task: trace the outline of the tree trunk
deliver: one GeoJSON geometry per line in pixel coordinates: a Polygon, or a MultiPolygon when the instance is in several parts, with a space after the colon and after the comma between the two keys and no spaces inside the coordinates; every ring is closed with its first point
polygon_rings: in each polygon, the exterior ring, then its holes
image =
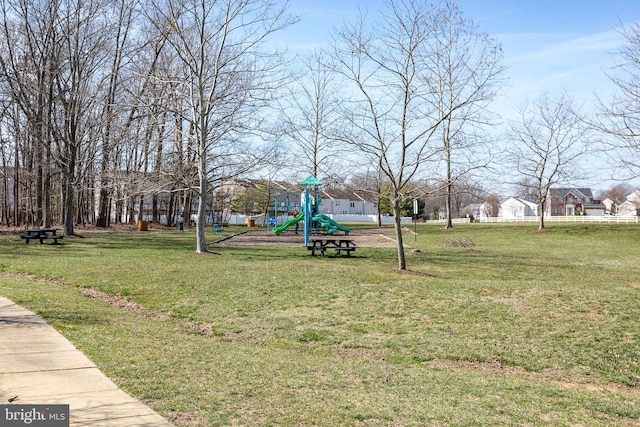
{"type": "Polygon", "coordinates": [[[74,234],[74,193],[72,180],[72,176],[64,177],[64,201],[65,205],[64,210],[64,234],[68,236],[74,234]]]}
{"type": "MultiPolygon", "coordinates": [[[[13,225],[17,227],[20,223],[20,202],[21,174],[20,175],[21,166],[19,152],[19,139],[17,136],[14,151],[13,191],[14,208],[13,217],[13,225]]],[[[16,132],[16,136],[18,135],[17,131],[19,127],[17,123],[17,119],[14,119],[14,126],[13,130],[16,132]]]]}
{"type": "Polygon", "coordinates": [[[36,180],[35,199],[36,212],[35,225],[42,226],[43,222],[43,199],[44,179],[43,156],[40,138],[37,139],[34,145],[36,151],[35,155],[36,167],[36,180]]]}
{"type": "Polygon", "coordinates": [[[395,233],[396,235],[398,258],[398,268],[401,270],[406,270],[406,263],[403,242],[402,230],[401,219],[401,209],[400,204],[398,199],[394,200],[393,199],[394,222],[395,233]]]}
{"type": "Polygon", "coordinates": [[[52,189],[51,182],[51,165],[52,159],[50,144],[47,140],[46,149],[46,162],[44,171],[43,190],[43,194],[44,200],[43,205],[44,207],[42,223],[45,228],[50,228],[52,225],[52,216],[51,193],[52,189]]]}
{"type": "Polygon", "coordinates": [[[197,238],[197,246],[196,253],[202,253],[207,252],[205,237],[205,233],[206,223],[205,225],[206,215],[207,197],[208,193],[207,189],[208,187],[208,183],[204,174],[200,174],[200,178],[199,180],[200,184],[199,199],[197,215],[197,224],[196,228],[197,238]]]}
{"type": "Polygon", "coordinates": [[[172,191],[169,196],[169,199],[166,206],[166,223],[167,227],[172,227],[174,223],[174,217],[176,209],[174,207],[174,202],[176,198],[176,194],[172,191]]]}
{"type": "Polygon", "coordinates": [[[452,197],[453,187],[452,183],[451,160],[451,147],[448,134],[445,137],[446,166],[446,193],[445,197],[446,217],[446,224],[445,229],[453,229],[452,220],[452,197]]]}
{"type": "Polygon", "coordinates": [[[96,226],[104,228],[109,226],[109,196],[108,192],[106,188],[107,183],[106,178],[106,168],[103,168],[103,176],[100,180],[100,186],[98,208],[98,215],[96,221],[96,226]]]}
{"type": "Polygon", "coordinates": [[[446,189],[447,193],[445,198],[446,220],[446,224],[445,229],[451,229],[453,228],[452,221],[452,200],[451,202],[452,197],[451,194],[452,190],[452,186],[450,182],[447,185],[446,189]]]}
{"type": "MultiPolygon", "coordinates": [[[[196,253],[202,253],[207,252],[205,237],[205,217],[207,202],[208,191],[207,170],[207,156],[208,152],[207,147],[207,138],[208,134],[205,115],[203,113],[205,110],[205,106],[201,104],[200,109],[201,114],[199,118],[199,139],[197,148],[198,152],[199,202],[198,204],[197,223],[196,229],[197,235],[197,246],[196,253]]],[[[204,99],[202,92],[200,95],[200,102],[202,103],[204,99]]]]}
{"type": "Polygon", "coordinates": [[[539,218],[540,218],[539,222],[539,226],[538,230],[544,230],[545,228],[544,220],[545,208],[545,202],[541,202],[543,203],[540,203],[540,207],[539,218]]]}

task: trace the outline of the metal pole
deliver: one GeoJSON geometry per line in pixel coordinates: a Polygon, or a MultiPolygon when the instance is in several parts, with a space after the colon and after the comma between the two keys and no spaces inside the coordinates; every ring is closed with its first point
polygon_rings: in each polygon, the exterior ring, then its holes
{"type": "Polygon", "coordinates": [[[416,199],[413,200],[414,220],[414,241],[417,241],[417,217],[419,209],[418,204],[418,200],[416,199]]]}

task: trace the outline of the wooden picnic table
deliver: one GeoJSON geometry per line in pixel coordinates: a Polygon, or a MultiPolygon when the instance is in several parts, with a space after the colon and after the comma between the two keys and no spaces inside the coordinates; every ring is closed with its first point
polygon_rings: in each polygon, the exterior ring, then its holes
{"type": "Polygon", "coordinates": [[[53,244],[58,244],[58,239],[62,239],[64,237],[57,234],[57,229],[51,228],[34,228],[32,229],[27,229],[24,234],[20,235],[21,238],[24,239],[26,244],[28,244],[30,240],[39,240],[40,244],[43,244],[45,240],[49,239],[53,240],[53,244]]]}
{"type": "Polygon", "coordinates": [[[312,256],[315,256],[317,251],[324,257],[326,249],[335,249],[337,254],[341,254],[343,251],[347,253],[347,256],[350,256],[352,251],[355,251],[357,246],[353,240],[337,237],[315,237],[310,239],[307,249],[312,251],[312,256]]]}

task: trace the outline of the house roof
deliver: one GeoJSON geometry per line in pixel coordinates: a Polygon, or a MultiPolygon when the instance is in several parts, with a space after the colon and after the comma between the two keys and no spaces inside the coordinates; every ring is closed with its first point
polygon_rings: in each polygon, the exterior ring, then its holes
{"type": "Polygon", "coordinates": [[[640,200],[629,200],[622,203],[619,207],[619,216],[635,216],[640,214],[640,200]]]}
{"type": "Polygon", "coordinates": [[[605,205],[599,200],[590,200],[587,202],[583,203],[583,207],[586,209],[604,209],[605,205]]]}
{"type": "Polygon", "coordinates": [[[372,192],[360,191],[354,191],[353,194],[359,198],[361,200],[366,201],[364,202],[377,203],[378,201],[377,196],[371,193],[372,192]]]}
{"type": "Polygon", "coordinates": [[[628,200],[624,202],[619,206],[633,206],[637,208],[640,208],[640,200],[628,200]]]}
{"type": "Polygon", "coordinates": [[[348,190],[336,189],[320,189],[320,194],[327,198],[354,201],[360,201],[372,203],[376,203],[376,199],[374,195],[366,192],[357,192],[348,190]]]}
{"type": "Polygon", "coordinates": [[[464,207],[461,211],[477,211],[481,209],[484,204],[485,203],[473,203],[464,207]]]}
{"type": "Polygon", "coordinates": [[[593,199],[593,194],[591,188],[550,188],[549,193],[553,196],[564,197],[568,194],[574,194],[575,196],[579,196],[589,200],[593,199]]]}
{"type": "Polygon", "coordinates": [[[324,189],[320,191],[321,195],[325,195],[328,198],[334,199],[349,200],[360,200],[360,198],[352,192],[338,189],[324,189]]]}
{"type": "Polygon", "coordinates": [[[636,190],[636,191],[630,194],[626,197],[627,200],[632,201],[640,201],[640,190],[636,190]]]}
{"type": "Polygon", "coordinates": [[[224,185],[235,185],[246,188],[264,188],[265,186],[270,187],[275,190],[284,192],[289,193],[297,193],[301,192],[301,188],[299,186],[290,184],[289,182],[283,181],[271,181],[263,179],[239,178],[225,181],[224,185]]]}
{"type": "Polygon", "coordinates": [[[511,197],[500,201],[501,205],[508,201],[509,200],[514,200],[524,205],[528,206],[534,210],[535,210],[539,207],[537,202],[522,198],[518,197],[511,197]]]}

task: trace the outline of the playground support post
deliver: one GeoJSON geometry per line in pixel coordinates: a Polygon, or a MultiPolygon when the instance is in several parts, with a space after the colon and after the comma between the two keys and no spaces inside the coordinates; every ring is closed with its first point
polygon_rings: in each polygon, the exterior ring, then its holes
{"type": "Polygon", "coordinates": [[[274,216],[275,220],[274,227],[277,227],[278,208],[278,202],[280,194],[281,193],[277,192],[275,193],[274,202],[274,216]]]}
{"type": "Polygon", "coordinates": [[[304,194],[304,214],[305,212],[304,223],[305,246],[309,246],[309,238],[311,223],[311,219],[312,215],[311,212],[311,204],[309,194],[308,187],[305,187],[304,194]]]}

